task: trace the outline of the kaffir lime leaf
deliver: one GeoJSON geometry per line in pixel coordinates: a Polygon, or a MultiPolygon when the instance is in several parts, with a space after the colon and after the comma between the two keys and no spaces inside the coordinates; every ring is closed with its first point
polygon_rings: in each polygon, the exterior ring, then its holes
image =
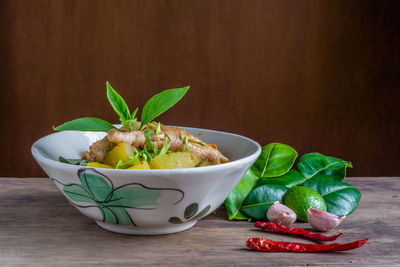
{"type": "Polygon", "coordinates": [[[284,196],[283,199],[284,204],[294,211],[297,215],[297,219],[301,221],[308,222],[307,213],[307,209],[311,207],[317,209],[321,210],[326,211],[326,205],[324,200],[322,196],[316,191],[311,188],[306,187],[302,186],[294,186],[287,191],[284,196]]]}

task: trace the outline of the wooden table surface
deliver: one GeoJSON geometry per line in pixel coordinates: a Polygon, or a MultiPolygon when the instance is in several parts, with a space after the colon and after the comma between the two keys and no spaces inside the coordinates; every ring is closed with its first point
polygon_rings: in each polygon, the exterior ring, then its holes
{"type": "MultiPolygon", "coordinates": [[[[355,250],[346,252],[301,254],[287,253],[265,253],[250,251],[245,246],[245,241],[251,237],[263,237],[278,240],[287,240],[303,242],[308,241],[261,231],[254,228],[252,223],[227,221],[224,205],[220,207],[216,212],[199,221],[194,227],[181,233],[158,236],[133,236],[111,233],[99,228],[94,221],[82,215],[70,205],[50,180],[43,178],[0,178],[0,266],[17,265],[55,266],[116,265],[121,266],[141,264],[150,265],[263,265],[299,266],[320,265],[332,265],[377,266],[400,265],[400,177],[384,178],[359,178],[347,178],[346,182],[350,183],[360,189],[362,198],[357,210],[343,221],[339,228],[346,232],[337,242],[347,242],[369,237],[370,239],[365,246],[355,250]]],[[[310,227],[306,224],[296,223],[300,227],[310,227]]]]}

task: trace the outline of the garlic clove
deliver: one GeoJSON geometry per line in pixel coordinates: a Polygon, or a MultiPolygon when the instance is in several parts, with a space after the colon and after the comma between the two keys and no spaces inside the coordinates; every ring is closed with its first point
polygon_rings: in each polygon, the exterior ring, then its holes
{"type": "Polygon", "coordinates": [[[278,201],[271,205],[267,212],[267,219],[271,222],[279,224],[281,224],[288,227],[293,224],[296,220],[296,216],[295,212],[288,207],[282,204],[278,201]]]}
{"type": "Polygon", "coordinates": [[[321,231],[328,231],[333,229],[337,227],[346,216],[340,217],[331,213],[312,208],[308,208],[307,213],[308,221],[312,227],[316,230],[321,231]]]}

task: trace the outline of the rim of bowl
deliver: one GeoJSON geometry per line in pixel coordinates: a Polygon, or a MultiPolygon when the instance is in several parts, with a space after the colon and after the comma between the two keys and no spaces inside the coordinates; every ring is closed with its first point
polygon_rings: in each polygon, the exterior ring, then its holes
{"type": "MultiPolygon", "coordinates": [[[[181,173],[193,171],[209,170],[226,168],[246,162],[250,161],[254,158],[257,158],[261,152],[261,145],[257,142],[247,137],[237,134],[227,132],[208,129],[199,128],[182,126],[170,126],[175,127],[186,128],[192,130],[213,132],[218,134],[222,134],[234,136],[241,138],[248,141],[256,147],[256,151],[249,155],[236,160],[221,164],[216,165],[204,166],[200,168],[188,168],[166,169],[148,169],[144,170],[136,169],[119,169],[97,168],[63,163],[53,159],[48,158],[39,153],[39,148],[37,148],[37,144],[42,140],[48,138],[49,136],[56,135],[60,134],[62,132],[57,132],[49,134],[40,138],[34,142],[31,148],[31,152],[35,160],[50,164],[56,167],[64,167],[78,170],[78,169],[82,168],[95,169],[101,169],[103,172],[108,173],[118,172],[119,173],[136,173],[141,174],[148,173],[146,174],[175,173],[181,173]]],[[[72,132],[80,132],[84,133],[89,131],[69,131],[72,132]]]]}

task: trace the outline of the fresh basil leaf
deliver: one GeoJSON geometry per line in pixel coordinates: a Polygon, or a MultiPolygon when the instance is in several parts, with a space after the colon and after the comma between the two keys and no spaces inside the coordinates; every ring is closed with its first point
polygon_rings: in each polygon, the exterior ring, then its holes
{"type": "Polygon", "coordinates": [[[116,166],[116,169],[126,169],[131,167],[139,163],[140,163],[139,154],[139,153],[138,151],[137,153],[135,149],[135,155],[132,157],[130,157],[128,161],[124,162],[121,160],[119,160],[116,166]]]}
{"type": "Polygon", "coordinates": [[[70,161],[61,156],[59,156],[58,160],[63,163],[69,164],[73,164],[71,163],[70,162],[70,161]]]}
{"type": "Polygon", "coordinates": [[[297,163],[297,168],[304,177],[308,179],[318,175],[331,177],[339,181],[343,180],[346,175],[346,167],[352,167],[351,162],[346,161],[336,158],[323,155],[319,153],[310,153],[303,155],[300,159],[298,165],[297,163]]]}
{"type": "Polygon", "coordinates": [[[187,85],[186,87],[174,89],[169,89],[155,95],[147,101],[142,111],[141,118],[141,128],[150,122],[176,104],[185,94],[189,88],[187,85]]]}
{"type": "Polygon", "coordinates": [[[138,106],[132,113],[130,117],[132,119],[134,119],[136,116],[138,110],[138,106]]]}
{"type": "Polygon", "coordinates": [[[257,185],[266,184],[274,184],[284,186],[290,188],[294,186],[299,185],[305,182],[306,180],[299,172],[295,170],[292,170],[287,173],[281,176],[272,178],[267,177],[259,179],[257,185]]]}
{"type": "Polygon", "coordinates": [[[101,119],[96,118],[84,117],[85,118],[80,118],[64,123],[52,129],[55,131],[63,131],[67,130],[78,131],[103,131],[107,132],[111,129],[115,128],[112,124],[108,122],[101,119]]]}
{"type": "Polygon", "coordinates": [[[112,147],[104,149],[104,153],[106,153],[112,150],[114,148],[112,147]]]}
{"type": "Polygon", "coordinates": [[[161,123],[159,123],[157,124],[156,135],[157,135],[161,133],[161,123]]]}
{"type": "Polygon", "coordinates": [[[339,181],[334,178],[330,177],[323,177],[319,176],[308,179],[304,184],[304,186],[311,188],[318,192],[322,196],[326,203],[327,211],[336,215],[339,216],[349,215],[356,209],[361,198],[361,194],[359,190],[353,186],[349,184],[339,181]]]}
{"type": "Polygon", "coordinates": [[[149,164],[152,158],[151,154],[148,151],[146,146],[144,146],[143,150],[140,151],[138,155],[140,159],[147,161],[149,164]]]}
{"type": "Polygon", "coordinates": [[[158,155],[158,156],[162,156],[166,154],[168,151],[169,145],[165,140],[163,143],[163,146],[158,155]]]}
{"type": "Polygon", "coordinates": [[[151,128],[150,130],[149,130],[145,133],[145,137],[147,142],[148,148],[149,151],[153,150],[153,145],[151,141],[150,136],[153,131],[151,128]]]}
{"type": "Polygon", "coordinates": [[[251,168],[255,175],[259,177],[275,177],[280,176],[288,172],[292,167],[297,156],[297,152],[291,147],[287,145],[279,143],[272,143],[263,147],[260,155],[251,168]]]}
{"type": "Polygon", "coordinates": [[[121,160],[120,159],[117,163],[115,168],[118,169],[126,169],[129,167],[125,167],[125,163],[121,160]]]}
{"type": "Polygon", "coordinates": [[[129,161],[125,163],[121,160],[119,160],[115,168],[116,169],[127,169],[139,163],[141,161],[129,161]]]}
{"type": "Polygon", "coordinates": [[[121,121],[125,121],[131,119],[129,109],[124,100],[111,86],[107,80],[106,84],[107,90],[107,97],[109,101],[113,108],[119,116],[121,121]]]}
{"type": "Polygon", "coordinates": [[[84,166],[89,162],[90,162],[90,161],[82,159],[67,159],[61,156],[58,159],[60,162],[68,164],[84,166]]]}
{"type": "Polygon", "coordinates": [[[229,220],[246,220],[249,218],[243,213],[242,213],[240,209],[244,200],[251,191],[256,184],[259,178],[253,174],[250,169],[241,179],[240,181],[228,196],[225,201],[225,205],[227,210],[229,220]]]}
{"type": "Polygon", "coordinates": [[[123,121],[121,122],[124,127],[130,131],[134,131],[135,129],[135,127],[137,120],[136,118],[134,119],[123,121]]]}
{"type": "Polygon", "coordinates": [[[182,141],[183,141],[185,149],[184,151],[186,152],[189,151],[188,147],[188,143],[189,137],[187,136],[185,136],[182,141]]]}
{"type": "Polygon", "coordinates": [[[158,155],[159,152],[157,146],[153,146],[153,153],[152,157],[156,157],[154,156],[158,155]]]}
{"type": "Polygon", "coordinates": [[[242,205],[241,210],[247,215],[252,218],[256,220],[266,220],[266,214],[269,208],[274,202],[278,201],[282,202],[283,197],[289,188],[280,185],[268,184],[265,184],[254,187],[253,189],[248,195],[244,201],[242,205]]]}
{"type": "Polygon", "coordinates": [[[170,143],[171,141],[171,139],[167,133],[165,133],[165,137],[167,138],[170,143]]]}

